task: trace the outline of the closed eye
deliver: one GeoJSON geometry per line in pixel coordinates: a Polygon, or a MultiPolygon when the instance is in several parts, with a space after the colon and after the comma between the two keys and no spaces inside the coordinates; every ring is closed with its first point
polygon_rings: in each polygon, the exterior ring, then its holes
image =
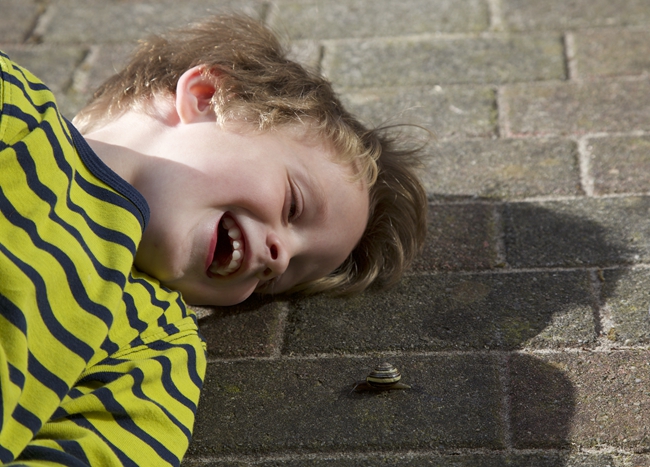
{"type": "Polygon", "coordinates": [[[292,193],[290,206],[289,211],[289,216],[288,214],[289,221],[292,221],[296,214],[297,208],[295,198],[292,193]]]}
{"type": "Polygon", "coordinates": [[[295,222],[300,216],[302,212],[303,208],[302,197],[300,192],[298,188],[292,183],[290,183],[290,189],[289,202],[288,213],[287,217],[289,222],[295,222]]]}

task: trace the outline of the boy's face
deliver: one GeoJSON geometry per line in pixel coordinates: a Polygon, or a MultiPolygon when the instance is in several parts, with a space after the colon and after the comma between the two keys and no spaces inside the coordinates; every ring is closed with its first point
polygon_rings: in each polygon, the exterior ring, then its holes
{"type": "Polygon", "coordinates": [[[224,129],[209,121],[179,126],[175,139],[164,157],[150,158],[148,175],[133,183],[149,202],[151,217],[136,255],[136,267],[158,278],[165,286],[181,291],[189,304],[230,305],[243,301],[254,292],[280,293],[298,284],[323,277],[338,267],[350,253],[363,234],[367,222],[369,199],[367,190],[362,182],[351,182],[353,168],[333,161],[330,153],[323,147],[302,142],[286,129],[261,133],[224,129]]]}

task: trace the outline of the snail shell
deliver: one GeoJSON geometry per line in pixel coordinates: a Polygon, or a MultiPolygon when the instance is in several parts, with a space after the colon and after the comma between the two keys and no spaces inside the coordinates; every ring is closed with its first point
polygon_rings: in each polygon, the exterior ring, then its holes
{"type": "Polygon", "coordinates": [[[398,369],[390,363],[382,363],[370,372],[365,382],[357,383],[353,389],[357,391],[379,391],[397,389],[409,389],[411,386],[401,383],[400,384],[401,375],[398,369]]]}

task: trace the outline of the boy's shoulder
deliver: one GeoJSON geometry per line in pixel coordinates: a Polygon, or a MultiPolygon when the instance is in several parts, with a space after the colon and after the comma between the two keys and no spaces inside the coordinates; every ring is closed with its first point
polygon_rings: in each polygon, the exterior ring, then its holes
{"type": "Polygon", "coordinates": [[[4,54],[0,54],[0,274],[0,294],[24,311],[38,304],[37,296],[48,298],[46,306],[55,316],[75,310],[88,313],[124,334],[122,338],[134,339],[146,329],[160,327],[183,320],[190,314],[178,293],[164,289],[157,281],[141,274],[133,268],[134,257],[149,215],[145,199],[114,173],[97,157],[77,130],[62,117],[51,92],[41,81],[4,54]]]}
{"type": "Polygon", "coordinates": [[[49,108],[56,108],[54,96],[44,83],[30,72],[16,63],[4,52],[0,51],[0,140],[4,146],[13,144],[23,139],[36,127],[43,121],[44,115],[49,108]]]}

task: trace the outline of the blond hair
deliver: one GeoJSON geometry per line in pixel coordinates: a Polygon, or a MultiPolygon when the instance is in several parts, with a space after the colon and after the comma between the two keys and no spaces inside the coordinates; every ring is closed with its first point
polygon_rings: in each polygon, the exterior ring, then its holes
{"type": "Polygon", "coordinates": [[[415,174],[415,168],[418,162],[418,150],[400,150],[385,129],[368,129],[346,111],[327,80],[290,59],[275,35],[260,23],[245,16],[219,15],[202,22],[141,41],[125,68],[105,82],[95,93],[90,103],[75,117],[74,122],[84,134],[101,127],[127,110],[151,111],[150,103],[156,95],[174,95],[178,80],[184,72],[195,66],[202,66],[206,74],[219,81],[212,102],[218,123],[243,122],[262,131],[282,126],[306,124],[317,138],[328,144],[341,162],[350,163],[369,188],[370,204],[369,222],[362,238],[343,264],[328,276],[299,285],[292,290],[307,293],[326,291],[341,294],[360,292],[376,281],[388,286],[397,282],[423,244],[426,231],[426,195],[415,174]]]}

